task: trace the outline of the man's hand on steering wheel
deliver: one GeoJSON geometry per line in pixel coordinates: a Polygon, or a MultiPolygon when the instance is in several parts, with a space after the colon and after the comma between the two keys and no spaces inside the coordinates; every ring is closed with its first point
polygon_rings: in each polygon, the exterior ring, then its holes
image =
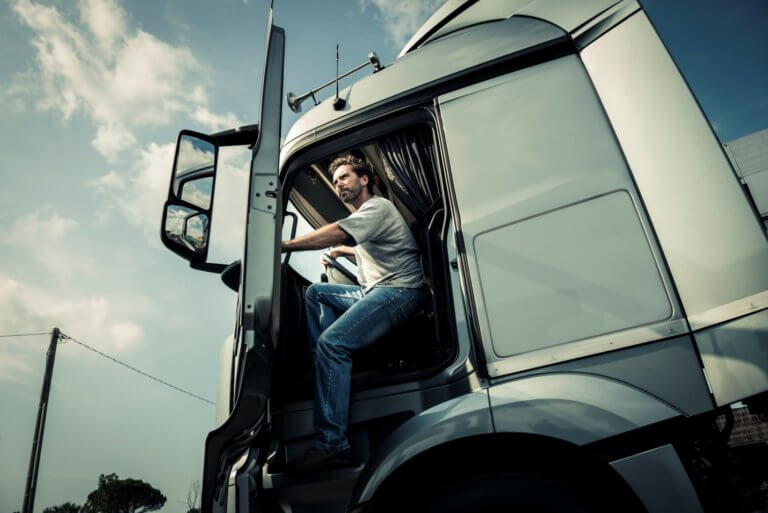
{"type": "Polygon", "coordinates": [[[348,246],[342,246],[344,245],[331,248],[321,258],[321,262],[323,266],[325,271],[327,271],[329,263],[326,259],[329,257],[334,260],[335,260],[342,256],[354,254],[354,249],[348,246]]]}

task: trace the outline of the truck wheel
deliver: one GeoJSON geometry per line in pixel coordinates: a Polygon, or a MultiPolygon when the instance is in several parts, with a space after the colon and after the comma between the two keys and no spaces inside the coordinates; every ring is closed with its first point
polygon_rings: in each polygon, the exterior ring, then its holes
{"type": "Polygon", "coordinates": [[[481,475],[455,481],[437,488],[410,505],[408,511],[431,513],[513,512],[518,513],[597,513],[606,511],[599,503],[597,499],[589,496],[587,490],[580,490],[556,479],[540,476],[506,472],[500,472],[481,475]]]}

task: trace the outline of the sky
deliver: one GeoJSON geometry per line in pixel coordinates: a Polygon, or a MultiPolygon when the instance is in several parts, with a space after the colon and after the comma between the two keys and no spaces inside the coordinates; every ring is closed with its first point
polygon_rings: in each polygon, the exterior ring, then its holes
{"type": "MultiPolygon", "coordinates": [[[[2,337],[11,334],[48,332],[55,326],[74,339],[200,397],[192,397],[135,372],[70,340],[58,345],[36,501],[36,510],[70,501],[81,505],[102,472],[145,480],[168,496],[163,512],[186,512],[188,486],[201,477],[204,437],[215,425],[215,401],[220,347],[233,329],[236,296],[213,274],[194,271],[159,243],[159,225],[179,129],[212,132],[257,122],[267,14],[265,0],[0,0],[0,412],[0,513],[20,511],[49,336],[2,337]]],[[[761,25],[768,15],[764,0],[738,0],[725,10],[714,0],[642,0],[723,142],[768,127],[768,70],[764,57],[768,42],[761,25]]],[[[318,2],[276,0],[275,22],[286,29],[285,90],[300,94],[334,77],[336,44],[340,44],[342,72],[365,61],[370,51],[376,51],[385,65],[391,62],[412,33],[441,0],[338,0],[318,2]]],[[[227,263],[240,257],[248,151],[227,148],[221,153],[210,260],[227,263]]],[[[284,106],[283,133],[299,117],[284,106]]]]}
{"type": "MultiPolygon", "coordinates": [[[[0,0],[0,335],[49,332],[55,325],[73,339],[207,400],[216,400],[219,349],[233,329],[236,297],[214,274],[195,271],[161,245],[158,234],[178,130],[185,128],[208,133],[257,122],[267,20],[266,0],[189,1],[61,0],[0,0]]],[[[166,512],[186,512],[189,484],[201,478],[204,436],[215,427],[215,406],[142,376],[70,340],[58,345],[34,510],[70,501],[81,505],[102,472],[145,480],[167,496],[166,512]]],[[[437,0],[415,3],[404,0],[356,0],[325,2],[276,0],[275,23],[287,29],[285,90],[301,93],[335,76],[335,44],[340,43],[342,72],[366,60],[369,51],[376,51],[384,64],[392,62],[407,38],[441,2],[437,0]]],[[[0,338],[0,513],[21,509],[49,335],[0,338]]],[[[240,257],[247,151],[228,148],[221,156],[211,259],[228,263],[240,257]]],[[[284,107],[284,133],[298,116],[284,107]]]]}
{"type": "Polygon", "coordinates": [[[768,127],[768,65],[765,58],[768,53],[768,35],[765,30],[765,24],[768,19],[768,3],[763,0],[738,0],[727,2],[720,0],[639,0],[685,77],[722,144],[768,127]]]}

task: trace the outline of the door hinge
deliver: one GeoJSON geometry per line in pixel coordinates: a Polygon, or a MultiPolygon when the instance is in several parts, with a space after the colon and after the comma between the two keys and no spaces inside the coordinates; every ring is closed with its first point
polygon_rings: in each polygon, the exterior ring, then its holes
{"type": "Polygon", "coordinates": [[[254,208],[269,213],[274,214],[276,210],[275,206],[276,204],[277,192],[276,185],[277,179],[273,176],[257,176],[253,177],[252,187],[255,195],[252,199],[252,208],[254,208]]]}

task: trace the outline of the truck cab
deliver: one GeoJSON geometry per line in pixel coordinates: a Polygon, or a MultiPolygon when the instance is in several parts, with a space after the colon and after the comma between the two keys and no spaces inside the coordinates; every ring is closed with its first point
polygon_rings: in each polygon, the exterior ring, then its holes
{"type": "MultiPolygon", "coordinates": [[[[729,444],[736,405],[764,416],[768,402],[768,241],[753,190],[746,188],[643,7],[634,0],[596,0],[588,2],[448,0],[411,39],[395,62],[368,75],[307,111],[281,139],[285,31],[270,22],[259,124],[216,134],[181,131],[161,227],[162,242],[197,269],[217,273],[239,297],[233,341],[222,348],[218,427],[206,437],[202,512],[291,511],[465,511],[517,506],[542,511],[749,511],[765,497],[766,472],[729,444]],[[296,474],[285,470],[312,442],[312,369],[304,317],[304,290],[322,277],[299,272],[279,245],[301,225],[316,228],[351,214],[333,190],[327,165],[341,153],[363,157],[375,171],[375,193],[391,200],[407,221],[420,247],[430,300],[417,315],[354,358],[349,436],[354,465],[328,472],[296,474]],[[242,259],[226,266],[207,261],[219,147],[243,144],[253,148],[242,259]]],[[[354,280],[354,261],[331,262],[330,280],[354,280]]]]}

